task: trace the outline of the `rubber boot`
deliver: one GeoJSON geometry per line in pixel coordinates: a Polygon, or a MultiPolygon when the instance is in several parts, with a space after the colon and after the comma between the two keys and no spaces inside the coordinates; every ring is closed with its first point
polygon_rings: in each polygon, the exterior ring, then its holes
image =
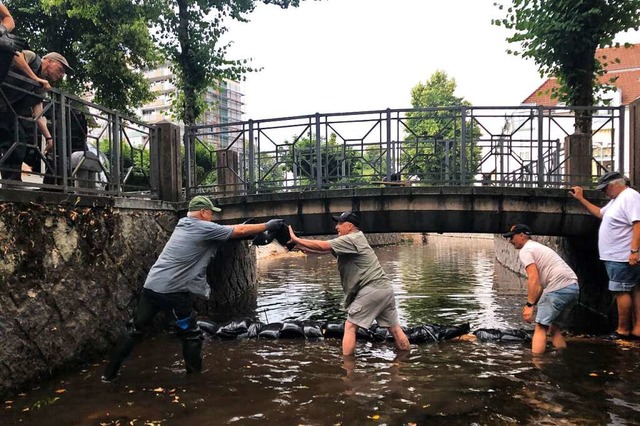
{"type": "Polygon", "coordinates": [[[111,382],[117,377],[121,364],[131,353],[135,344],[139,341],[141,335],[137,332],[125,332],[120,338],[109,357],[109,361],[105,369],[102,379],[103,382],[111,382]]]}
{"type": "Polygon", "coordinates": [[[201,352],[203,339],[201,330],[196,326],[197,328],[186,331],[182,337],[183,355],[185,362],[185,366],[187,374],[198,373],[202,371],[202,361],[201,352]]]}

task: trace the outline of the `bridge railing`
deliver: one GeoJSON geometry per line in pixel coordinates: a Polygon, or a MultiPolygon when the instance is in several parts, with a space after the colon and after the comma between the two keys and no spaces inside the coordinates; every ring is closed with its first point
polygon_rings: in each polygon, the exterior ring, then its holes
{"type": "Polygon", "coordinates": [[[598,156],[592,155],[593,149],[588,147],[592,169],[590,174],[578,176],[569,174],[567,166],[572,157],[565,148],[565,139],[574,133],[574,112],[581,108],[528,106],[506,107],[482,107],[463,106],[443,108],[401,109],[321,114],[248,121],[188,128],[185,140],[187,145],[186,184],[188,193],[215,193],[219,195],[346,188],[385,185],[423,185],[430,186],[455,185],[476,186],[565,187],[569,185],[589,183],[607,170],[624,170],[625,107],[596,107],[587,109],[593,121],[592,144],[605,148],[598,156]]]}
{"type": "Polygon", "coordinates": [[[43,189],[69,193],[107,194],[111,195],[155,197],[157,192],[150,178],[149,148],[156,135],[154,126],[61,91],[53,89],[47,93],[38,92],[39,86],[32,80],[10,72],[0,88],[0,183],[4,189],[13,188],[43,189]],[[42,103],[48,129],[54,139],[54,149],[48,154],[44,153],[46,142],[36,121],[40,117],[33,117],[30,106],[39,101],[42,103]]]}

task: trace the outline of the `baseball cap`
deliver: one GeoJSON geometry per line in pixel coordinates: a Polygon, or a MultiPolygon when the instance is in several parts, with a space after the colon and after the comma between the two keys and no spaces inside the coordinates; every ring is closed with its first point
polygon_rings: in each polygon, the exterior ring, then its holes
{"type": "Polygon", "coordinates": [[[196,196],[189,202],[188,211],[197,211],[203,209],[207,210],[211,210],[215,212],[219,212],[222,210],[219,208],[214,206],[212,201],[208,197],[202,196],[196,196]]]}
{"type": "Polygon", "coordinates": [[[524,224],[517,224],[512,226],[511,227],[509,231],[510,232],[504,233],[501,235],[506,238],[510,238],[515,235],[518,234],[523,233],[527,235],[531,235],[532,233],[531,229],[526,225],[524,224]]]}
{"type": "Polygon", "coordinates": [[[346,211],[341,214],[342,215],[336,216],[332,216],[332,220],[339,222],[349,222],[356,226],[356,227],[360,227],[360,220],[359,216],[355,213],[351,211],[346,211]]]}
{"type": "Polygon", "coordinates": [[[59,53],[55,52],[49,52],[43,56],[43,60],[44,59],[54,60],[61,63],[64,67],[67,74],[73,73],[75,72],[74,70],[69,64],[65,57],[59,53]]]}
{"type": "Polygon", "coordinates": [[[610,171],[605,174],[599,178],[596,189],[601,190],[605,189],[608,184],[614,180],[623,178],[623,177],[619,172],[615,171],[610,171]]]}

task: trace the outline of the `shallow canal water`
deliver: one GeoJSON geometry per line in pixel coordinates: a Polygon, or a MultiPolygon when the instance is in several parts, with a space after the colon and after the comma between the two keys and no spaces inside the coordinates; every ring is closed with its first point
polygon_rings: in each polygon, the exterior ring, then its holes
{"type": "MultiPolygon", "coordinates": [[[[568,349],[533,359],[527,345],[456,341],[412,346],[411,353],[399,360],[391,344],[359,342],[355,361],[342,359],[339,339],[319,341],[287,340],[272,341],[244,340],[234,341],[206,340],[204,348],[206,372],[189,378],[183,373],[179,342],[166,333],[138,346],[117,383],[106,385],[99,381],[102,363],[62,376],[3,403],[0,424],[59,425],[141,424],[194,425],[237,425],[254,424],[295,425],[423,424],[430,425],[587,424],[640,425],[640,370],[637,343],[615,343],[576,337],[570,339],[568,349]]],[[[531,328],[519,318],[524,295],[522,284],[508,275],[495,273],[492,240],[442,238],[425,246],[395,246],[376,249],[384,267],[394,282],[402,323],[412,325],[429,323],[454,324],[469,322],[472,328],[531,328]]],[[[301,256],[261,261],[257,318],[265,323],[293,319],[341,321],[344,317],[339,307],[342,296],[334,259],[330,256],[301,256]]]]}

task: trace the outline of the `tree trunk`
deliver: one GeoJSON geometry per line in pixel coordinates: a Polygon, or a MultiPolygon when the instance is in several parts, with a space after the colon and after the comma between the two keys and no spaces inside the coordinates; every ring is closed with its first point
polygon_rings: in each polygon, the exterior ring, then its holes
{"type": "Polygon", "coordinates": [[[188,12],[188,3],[184,0],[177,0],[178,8],[178,39],[181,50],[179,54],[178,60],[180,64],[182,73],[181,80],[183,86],[184,98],[184,112],[183,121],[186,126],[190,126],[195,124],[196,118],[195,103],[196,105],[196,94],[191,82],[191,77],[193,73],[190,59],[191,51],[191,47],[188,30],[189,21],[188,12]]]}
{"type": "Polygon", "coordinates": [[[196,307],[199,313],[217,321],[222,321],[243,316],[251,316],[255,312],[257,300],[257,278],[255,248],[251,247],[247,241],[230,240],[219,249],[216,256],[210,263],[207,269],[207,277],[211,287],[211,297],[207,302],[199,301],[196,307]]]}

